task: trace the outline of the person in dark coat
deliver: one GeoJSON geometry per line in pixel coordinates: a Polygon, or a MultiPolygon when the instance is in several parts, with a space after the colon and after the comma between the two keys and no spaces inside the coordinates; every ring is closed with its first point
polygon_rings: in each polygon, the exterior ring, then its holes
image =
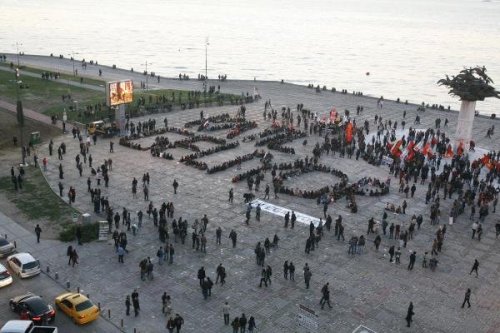
{"type": "Polygon", "coordinates": [[[411,323],[413,320],[412,318],[415,313],[413,311],[413,304],[414,303],[410,302],[407,312],[407,315],[405,319],[406,319],[407,323],[407,327],[410,327],[411,323]]]}
{"type": "Polygon", "coordinates": [[[471,289],[469,288],[468,288],[465,294],[464,300],[462,306],[460,307],[464,308],[465,304],[467,303],[469,308],[471,307],[470,300],[471,293],[471,289]]]}
{"type": "Polygon", "coordinates": [[[245,333],[247,322],[247,320],[244,313],[242,313],[241,317],[239,319],[240,333],[245,333]]]}

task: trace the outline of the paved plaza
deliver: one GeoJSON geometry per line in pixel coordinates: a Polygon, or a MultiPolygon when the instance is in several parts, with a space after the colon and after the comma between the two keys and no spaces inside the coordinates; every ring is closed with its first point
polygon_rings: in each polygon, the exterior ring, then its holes
{"type": "MultiPolygon", "coordinates": [[[[309,234],[309,227],[298,223],[294,230],[284,228],[283,218],[264,212],[257,223],[254,210],[249,225],[245,224],[244,193],[248,192],[246,181],[231,183],[232,177],[259,166],[258,158],[241,164],[241,171],[234,167],[211,175],[179,162],[179,158],[192,152],[183,148],[168,149],[174,160],[152,157],[149,151],[140,151],[121,146],[115,137],[114,153],[109,153],[109,139],[100,138],[89,148],[96,166],[111,157],[113,164],[108,188],[101,185],[101,194],[108,197],[115,213],[126,207],[136,219],[135,212],[148,210],[139,184],[137,198],[133,198],[131,188],[133,176],[141,182],[143,173],[150,172],[150,199],[157,208],[164,202],[174,202],[176,218],[187,219],[189,225],[208,214],[207,254],[191,249],[191,227],[185,244],[173,243],[175,250],[174,265],[157,265],[156,251],[161,244],[152,221],[146,214],[143,226],[135,237],[128,231],[128,253],[123,264],[118,263],[112,240],[77,246],[81,262],[75,269],[67,266],[66,243],[44,240],[38,245],[25,232],[18,244],[36,253],[43,251],[42,267],[50,266],[51,275],[58,271],[60,281],[71,281],[71,288],[80,287],[102,306],[104,316],[110,309],[112,323],[119,327],[123,318],[124,332],[164,332],[166,320],[161,311],[161,296],[165,290],[172,298],[173,314],[178,313],[186,320],[181,332],[232,332],[231,326],[224,326],[222,311],[224,302],[229,302],[231,319],[244,313],[247,317],[254,316],[259,332],[309,332],[298,324],[299,304],[315,311],[319,332],[352,332],[361,324],[377,332],[500,332],[499,241],[495,239],[494,226],[500,215],[491,211],[484,224],[484,234],[480,242],[470,239],[472,222],[468,218],[468,209],[448,229],[436,272],[421,267],[423,252],[429,252],[438,226],[429,224],[429,206],[425,204],[426,185],[417,185],[415,197],[409,199],[406,215],[389,213],[388,222],[408,226],[413,213],[424,215],[424,222],[401,256],[401,266],[389,263],[388,248],[399,243],[382,235],[382,245],[377,253],[373,245],[374,235],[365,236],[370,217],[381,220],[386,203],[402,204],[404,193],[398,193],[398,180],[391,176],[390,194],[381,197],[357,196],[358,213],[351,213],[344,198],[330,205],[327,212],[335,219],[339,214],[343,216],[346,241],[337,241],[332,232],[326,231],[317,249],[309,254],[304,253],[305,242],[309,234]],[[272,285],[259,288],[261,267],[256,265],[254,250],[256,243],[277,234],[280,239],[279,245],[265,260],[273,268],[272,285]],[[220,262],[226,267],[226,286],[215,285],[208,300],[204,300],[197,276],[198,269],[203,266],[215,282],[215,269],[220,262]],[[141,311],[139,317],[125,316],[125,296],[137,288],[140,296],[141,311]],[[348,256],[348,241],[352,235],[368,237],[364,255],[348,256]],[[154,281],[140,281],[139,262],[148,255],[154,260],[154,281]],[[329,281],[333,309],[320,310],[321,287],[329,281]],[[283,279],[283,262],[292,260],[296,268],[295,282],[283,279]],[[302,269],[306,263],[312,268],[311,289],[305,289],[302,269]],[[411,328],[406,328],[405,316],[410,300],[414,305],[414,321],[411,328]],[[466,288],[472,289],[471,309],[460,309],[466,288]],[[406,270],[410,251],[418,252],[414,271],[406,270]],[[468,274],[476,257],[480,261],[479,278],[468,274]],[[233,249],[228,234],[233,228],[238,234],[237,246],[233,249]],[[223,230],[221,246],[215,243],[215,230],[219,225],[223,230]],[[227,201],[229,188],[234,188],[235,200],[232,204],[227,201]],[[171,187],[175,178],[180,184],[176,195],[171,187]]],[[[276,82],[230,81],[214,82],[209,85],[220,85],[222,92],[239,94],[258,90],[263,99],[246,105],[247,119],[258,122],[258,127],[227,142],[240,141],[239,147],[200,158],[210,166],[256,150],[255,141],[242,143],[241,138],[270,127],[271,121],[263,119],[264,101],[270,99],[274,108],[290,107],[297,116],[296,105],[300,103],[313,112],[326,113],[334,106],[341,112],[348,108],[359,125],[368,118],[372,132],[375,114],[401,123],[405,109],[407,127],[413,126],[417,107],[386,100],[381,111],[375,98],[323,91],[319,93],[306,87],[276,82]],[[364,107],[362,114],[354,116],[358,104],[364,107]]],[[[86,183],[91,171],[86,164],[81,178],[74,162],[79,150],[79,142],[69,132],[54,139],[54,147],[65,141],[68,149],[63,161],[65,194],[71,185],[76,189],[76,207],[83,213],[93,211],[86,183]]],[[[375,167],[362,160],[342,158],[337,155],[321,156],[320,162],[346,173],[351,184],[366,176],[384,180],[389,177],[388,166],[375,167]]],[[[167,116],[169,126],[182,128],[186,122],[199,119],[200,110],[211,116],[227,113],[235,117],[238,106],[227,106],[181,110],[132,119],[134,123],[155,118],[158,127],[163,127],[163,119],[167,116]]],[[[323,207],[314,200],[280,194],[277,200],[272,194],[269,203],[318,218],[323,216],[323,207]]],[[[307,146],[301,138],[285,145],[295,148],[295,156],[272,150],[273,163],[288,162],[311,155],[314,145],[325,140],[317,135],[307,136],[307,146]]],[[[310,190],[337,183],[338,177],[318,172],[299,176],[285,182],[285,186],[310,190]]],[[[477,116],[473,131],[477,147],[499,151],[498,133],[491,139],[485,137],[487,128],[499,122],[477,116]]],[[[420,114],[422,128],[433,127],[437,117],[450,119],[446,134],[453,135],[458,113],[428,109],[420,114]]],[[[38,157],[49,159],[46,180],[57,194],[59,181],[57,152],[49,158],[47,142],[38,148],[38,157]]],[[[24,56],[22,62],[38,67],[71,72],[71,61],[52,58],[24,56]]],[[[149,84],[154,88],[168,88],[202,90],[202,82],[162,79],[160,83],[149,84]]],[[[144,80],[140,74],[103,67],[104,79],[132,78],[136,81],[144,80]]],[[[253,191],[257,198],[263,199],[265,183],[272,185],[271,174],[267,172],[258,192],[253,191]]],[[[441,222],[445,222],[453,199],[441,203],[441,222]]],[[[198,133],[224,138],[229,130],[198,133]]],[[[96,76],[98,67],[90,65],[83,75],[96,76]]],[[[154,136],[136,141],[149,144],[154,136]]],[[[176,134],[166,133],[161,135],[177,140],[176,134]]],[[[104,216],[93,216],[95,220],[105,220],[104,216]]],[[[0,224],[0,233],[9,232],[0,224]]]]}

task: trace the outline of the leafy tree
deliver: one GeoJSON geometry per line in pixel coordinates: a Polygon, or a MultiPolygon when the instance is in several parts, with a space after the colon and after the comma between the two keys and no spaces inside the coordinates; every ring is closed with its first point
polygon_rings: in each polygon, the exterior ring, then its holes
{"type": "Polygon", "coordinates": [[[464,68],[458,75],[450,77],[446,74],[446,78],[442,79],[437,82],[438,85],[446,86],[450,89],[449,94],[454,96],[458,96],[462,101],[482,101],[486,98],[493,97],[500,98],[500,92],[496,90],[492,85],[494,82],[486,73],[486,67],[478,67],[472,68],[464,68]]]}

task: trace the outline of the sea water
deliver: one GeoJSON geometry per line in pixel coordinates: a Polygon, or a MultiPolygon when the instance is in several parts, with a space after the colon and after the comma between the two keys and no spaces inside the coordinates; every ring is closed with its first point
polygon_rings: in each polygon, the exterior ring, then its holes
{"type": "MultiPolygon", "coordinates": [[[[0,0],[0,52],[22,52],[33,54],[74,56],[78,59],[96,60],[100,63],[144,71],[148,62],[148,71],[171,77],[184,73],[193,77],[205,73],[206,60],[209,78],[215,78],[220,74],[227,74],[228,78],[268,80],[282,80],[302,84],[311,84],[362,92],[366,95],[396,99],[450,105],[457,110],[459,106],[458,98],[447,95],[447,89],[436,85],[436,81],[448,74],[455,74],[465,66],[485,65],[489,75],[500,82],[500,0],[267,0],[147,0],[139,1],[89,0],[73,1],[51,0],[0,0]]],[[[481,113],[500,113],[500,99],[490,99],[476,105],[481,113]]]]}

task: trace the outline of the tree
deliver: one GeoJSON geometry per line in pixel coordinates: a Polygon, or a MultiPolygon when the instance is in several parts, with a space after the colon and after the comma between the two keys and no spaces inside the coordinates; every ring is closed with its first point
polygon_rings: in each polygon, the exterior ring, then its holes
{"type": "Polygon", "coordinates": [[[458,96],[462,101],[482,101],[486,98],[493,97],[500,98],[500,92],[496,90],[492,85],[494,82],[486,73],[486,68],[478,66],[474,68],[464,68],[458,75],[450,77],[446,74],[446,78],[442,79],[437,82],[438,85],[446,86],[450,89],[449,94],[454,96],[458,96]]]}

